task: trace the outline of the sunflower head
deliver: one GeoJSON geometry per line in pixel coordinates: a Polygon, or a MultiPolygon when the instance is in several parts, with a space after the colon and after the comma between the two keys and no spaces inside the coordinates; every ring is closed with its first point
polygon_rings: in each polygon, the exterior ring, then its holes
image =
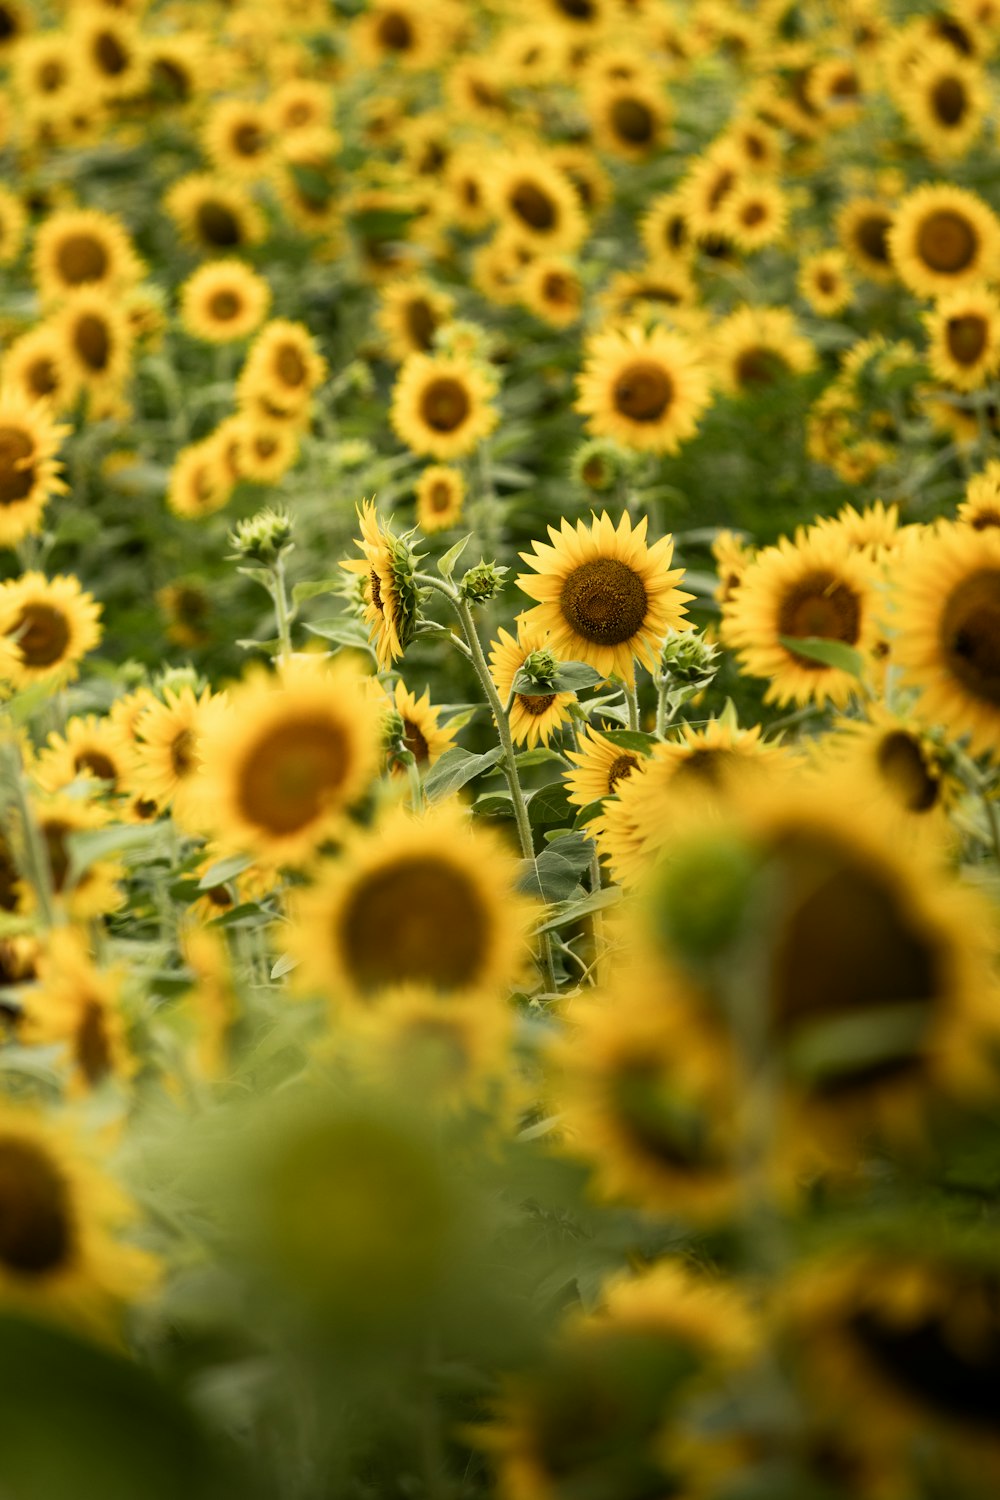
{"type": "Polygon", "coordinates": [[[370,628],[370,638],[381,670],[388,670],[393,661],[401,657],[414,635],[418,621],[421,597],[414,575],[419,556],[411,550],[408,536],[399,536],[378,517],[374,500],[364,501],[359,510],[361,538],[356,544],[363,553],[363,558],[341,562],[341,567],[363,579],[364,617],[370,628]]]}
{"type": "Polygon", "coordinates": [[[591,337],[586,346],[586,361],[580,379],[577,407],[587,418],[592,435],[610,439],[629,449],[675,452],[682,441],[692,436],[711,399],[708,374],[694,345],[682,335],[659,327],[647,332],[635,323],[622,330],[609,330],[591,337]]]}

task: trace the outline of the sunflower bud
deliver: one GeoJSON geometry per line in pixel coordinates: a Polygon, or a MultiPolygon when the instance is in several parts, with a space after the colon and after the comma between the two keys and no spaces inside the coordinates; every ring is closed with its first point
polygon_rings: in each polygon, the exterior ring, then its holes
{"type": "Polygon", "coordinates": [[[679,632],[673,631],[668,634],[661,656],[661,670],[663,675],[678,683],[703,685],[712,680],[718,671],[718,647],[706,640],[704,636],[696,632],[679,632]]]}
{"type": "Polygon", "coordinates": [[[629,468],[628,455],[612,443],[602,440],[594,440],[582,444],[574,453],[571,462],[571,473],[574,481],[592,492],[605,493],[614,487],[615,483],[627,473],[629,468]]]}
{"type": "Polygon", "coordinates": [[[239,521],[228,538],[234,556],[244,560],[250,560],[268,566],[272,565],[289,546],[292,534],[292,521],[289,513],[266,508],[253,516],[239,521]]]}
{"type": "Polygon", "coordinates": [[[553,680],[559,664],[557,660],[549,650],[541,649],[530,652],[523,662],[521,670],[529,677],[534,685],[555,691],[553,680]]]}
{"type": "Polygon", "coordinates": [[[719,958],[739,936],[751,896],[757,863],[753,847],[733,832],[695,838],[675,852],[663,868],[650,896],[649,919],[654,932],[666,951],[695,967],[719,958]]]}
{"type": "Polygon", "coordinates": [[[482,604],[492,599],[505,587],[506,577],[509,569],[505,566],[483,561],[465,573],[459,585],[460,596],[467,602],[473,604],[482,604]]]}

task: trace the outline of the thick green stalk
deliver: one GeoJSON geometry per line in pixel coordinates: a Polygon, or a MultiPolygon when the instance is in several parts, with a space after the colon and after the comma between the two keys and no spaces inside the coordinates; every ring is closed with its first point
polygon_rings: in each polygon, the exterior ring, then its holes
{"type": "Polygon", "coordinates": [[[279,661],[285,661],[292,655],[291,626],[291,618],[287,598],[283,559],[280,553],[270,570],[272,579],[271,593],[275,608],[279,643],[279,661]]]}

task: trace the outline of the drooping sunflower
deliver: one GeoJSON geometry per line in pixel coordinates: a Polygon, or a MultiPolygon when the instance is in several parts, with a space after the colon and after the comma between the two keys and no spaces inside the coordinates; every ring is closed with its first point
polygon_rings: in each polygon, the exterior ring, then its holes
{"type": "MultiPolygon", "coordinates": [[[[568,708],[575,700],[575,693],[559,693],[534,696],[516,693],[511,706],[509,720],[513,741],[533,748],[539,744],[547,745],[553,733],[569,719],[568,708]]],[[[506,704],[516,675],[531,652],[548,647],[545,631],[522,620],[518,622],[516,639],[501,627],[499,631],[499,640],[492,643],[489,659],[492,676],[502,703],[506,704]]]]}
{"type": "Polygon", "coordinates": [[[412,354],[402,364],[393,392],[390,420],[398,437],[416,453],[448,461],[472,451],[496,426],[499,414],[491,402],[496,387],[491,377],[477,362],[458,356],[412,354]]]}
{"type": "Polygon", "coordinates": [[[588,417],[588,428],[595,436],[611,438],[628,448],[658,452],[675,452],[684,440],[693,435],[711,399],[709,376],[695,346],[681,334],[659,327],[646,331],[636,325],[595,334],[586,342],[584,367],[579,379],[579,396],[575,408],[588,417]]]}
{"type": "Polygon", "coordinates": [[[174,184],[164,199],[165,207],[187,240],[208,253],[232,253],[259,242],[266,236],[266,223],[259,207],[245,188],[223,177],[205,173],[187,175],[174,184]]]}
{"type": "Polygon", "coordinates": [[[869,278],[888,285],[893,279],[894,273],[889,247],[889,232],[892,227],[894,211],[891,204],[878,198],[860,197],[851,199],[842,206],[837,217],[838,238],[849,259],[869,278]]]}
{"type": "Polygon", "coordinates": [[[719,381],[732,395],[747,395],[765,389],[783,378],[807,372],[815,366],[816,356],[812,343],[798,331],[794,317],[786,308],[743,305],[724,319],[714,331],[717,347],[716,364],[719,381]]]}
{"type": "Polygon", "coordinates": [[[943,182],[919,186],[904,198],[894,217],[888,240],[892,263],[900,279],[916,296],[938,297],[957,288],[994,278],[1000,261],[1000,223],[985,202],[970,191],[943,182]]]}
{"type": "Polygon", "coordinates": [[[647,757],[646,752],[621,745],[588,725],[579,751],[566,750],[566,756],[577,769],[563,774],[568,800],[580,808],[586,808],[608,797],[616,795],[620,784],[633,775],[642,775],[647,757]]]}
{"type": "Polygon", "coordinates": [[[21,198],[7,187],[0,187],[0,265],[10,265],[18,258],[23,242],[27,221],[27,213],[21,198]]]}
{"type": "Polygon", "coordinates": [[[59,475],[60,467],[54,456],[68,429],[56,425],[46,404],[23,395],[10,385],[0,390],[0,545],[11,546],[21,538],[39,529],[45,504],[50,496],[63,492],[66,487],[59,475]]]}
{"type": "Polygon", "coordinates": [[[328,665],[320,659],[294,657],[283,664],[277,676],[262,671],[252,674],[206,717],[199,746],[201,805],[221,848],[252,852],[275,864],[302,864],[339,825],[347,808],[361,796],[377,771],[379,756],[379,715],[366,695],[356,666],[347,659],[328,665]]]}
{"type": "Polygon", "coordinates": [[[418,769],[422,771],[432,765],[454,743],[456,731],[448,726],[439,724],[440,709],[431,704],[429,689],[418,699],[399,679],[393,693],[393,702],[402,724],[402,744],[413,756],[418,769]]]}
{"type": "Polygon", "coordinates": [[[586,221],[578,195],[566,175],[545,156],[525,152],[497,160],[491,184],[493,210],[503,223],[539,249],[571,253],[583,239],[586,232],[586,221]]]}
{"type": "Polygon", "coordinates": [[[38,963],[38,983],[26,998],[19,1036],[28,1045],[62,1044],[68,1069],[68,1092],[71,1096],[89,1092],[111,1079],[126,1081],[140,1066],[128,1047],[125,1021],[121,1006],[122,971],[98,971],[89,959],[83,941],[74,929],[65,928],[52,931],[38,963]]]}
{"type": "Polygon", "coordinates": [[[386,338],[392,358],[403,361],[412,353],[429,353],[434,345],[435,332],[449,319],[454,308],[454,299],[423,277],[388,282],[380,289],[380,304],[377,316],[378,324],[386,338]]]}
{"type": "Polygon", "coordinates": [[[427,534],[457,525],[461,518],[466,489],[464,477],[459,469],[442,465],[429,465],[422,471],[416,487],[417,509],[417,524],[427,534]]]}
{"type": "Polygon", "coordinates": [[[189,684],[176,691],[169,687],[163,689],[162,698],[152,698],[143,709],[136,724],[136,760],[132,777],[134,789],[162,810],[172,807],[176,821],[186,828],[200,826],[201,801],[198,774],[201,763],[201,738],[214,696],[207,687],[198,695],[189,684]]]}
{"type": "Polygon", "coordinates": [[[192,336],[215,344],[243,339],[258,328],[267,313],[271,298],[270,288],[265,279],[237,258],[213,261],[199,268],[183,285],[180,291],[180,315],[182,323],[192,336]]]}
{"type": "Polygon", "coordinates": [[[878,571],[872,559],[850,549],[844,538],[817,532],[793,542],[784,537],[774,546],[761,550],[744,574],[737,592],[724,606],[722,641],[739,652],[741,670],[770,680],[764,699],[780,704],[817,702],[844,706],[859,687],[851,672],[805,656],[783,642],[798,637],[825,639],[852,647],[865,655],[877,640],[878,571]]]}
{"type": "Polygon", "coordinates": [[[898,102],[908,122],[932,160],[947,160],[966,156],[982,129],[990,103],[989,88],[982,69],[976,62],[962,57],[945,43],[925,45],[912,65],[898,91],[898,102]]]}
{"type": "Polygon", "coordinates": [[[99,621],[101,606],[83,590],[75,577],[62,575],[49,579],[37,572],[29,572],[0,587],[0,635],[8,638],[17,648],[17,662],[5,665],[5,672],[15,687],[24,688],[42,680],[59,686],[76,678],[82,658],[99,643],[101,636],[99,621]]]}
{"type": "Polygon", "coordinates": [[[81,1154],[79,1144],[32,1110],[7,1103],[0,1112],[0,1304],[29,1316],[53,1317],[100,1337],[117,1336],[125,1307],[148,1296],[156,1281],[156,1266],[152,1258],[117,1238],[136,1216],[134,1208],[115,1183],[81,1154]]]}
{"type": "Polygon", "coordinates": [[[33,255],[34,278],[43,301],[58,302],[73,292],[84,287],[109,291],[121,291],[140,279],[142,267],[125,228],[116,216],[90,209],[63,209],[50,214],[37,232],[33,255]]]}
{"type": "Polygon", "coordinates": [[[643,516],[634,530],[628,513],[623,514],[616,529],[606,511],[589,526],[579,520],[574,528],[564,517],[559,530],[548,527],[552,545],[535,542],[533,553],[521,553],[522,560],[536,572],[518,576],[518,587],[539,603],[525,615],[525,623],[548,634],[547,644],[560,660],[582,660],[608,676],[614,673],[629,685],[634,683],[633,657],[653,670],[658,649],[668,630],[682,628],[686,601],[692,597],[677,588],[684,570],[670,570],[674,539],[668,535],[646,546],[647,517],[643,516]]]}
{"type": "Polygon", "coordinates": [[[214,105],[209,113],[202,131],[205,152],[220,175],[242,180],[253,180],[262,176],[269,169],[273,148],[267,108],[263,102],[247,99],[224,98],[214,105]]]}
{"type": "Polygon", "coordinates": [[[81,288],[67,297],[50,325],[58,332],[61,343],[61,358],[66,368],[66,380],[75,380],[90,393],[92,400],[100,401],[118,393],[129,372],[134,336],[132,326],[121,303],[108,291],[98,288],[81,288]]]}
{"type": "Polygon", "coordinates": [[[301,413],[326,375],[327,365],[308,329],[304,324],[283,319],[273,319],[266,324],[253,342],[240,378],[238,390],[241,400],[245,391],[257,389],[278,411],[292,415],[301,413]]]}
{"type": "Polygon", "coordinates": [[[933,311],[924,318],[930,339],[927,356],[932,373],[945,384],[962,391],[970,391],[984,386],[1000,364],[1000,300],[985,287],[960,288],[942,298],[933,311]]]}
{"type": "Polygon", "coordinates": [[[798,290],[814,312],[824,317],[832,317],[841,312],[850,304],[854,295],[854,287],[848,271],[846,254],[834,249],[807,256],[800,264],[797,282],[798,290]]]}
{"type": "Polygon", "coordinates": [[[358,511],[362,539],[356,542],[363,554],[363,558],[341,561],[340,567],[363,578],[364,619],[369,626],[369,636],[381,671],[389,670],[393,662],[402,656],[412,637],[416,625],[419,597],[413,577],[414,557],[406,543],[378,518],[375,500],[369,500],[358,511]]]}
{"type": "Polygon", "coordinates": [[[943,525],[914,543],[896,587],[897,616],[893,655],[906,681],[921,691],[914,710],[925,723],[948,725],[949,734],[968,738],[973,753],[1000,754],[1000,532],[992,526],[978,531],[966,525],[943,525]]]}
{"type": "Polygon", "coordinates": [[[33,771],[34,780],[46,791],[54,792],[68,786],[80,777],[88,777],[108,784],[108,792],[112,795],[124,789],[129,779],[134,755],[132,743],[124,727],[110,718],[90,715],[69,718],[62,734],[53,731],[38,756],[33,771]]]}
{"type": "Polygon", "coordinates": [[[959,505],[956,520],[979,531],[991,528],[1000,528],[1000,460],[991,460],[982,472],[971,477],[966,485],[965,500],[959,505]]]}
{"type": "Polygon", "coordinates": [[[515,893],[517,861],[497,836],[477,823],[474,827],[456,804],[438,804],[420,819],[397,809],[367,833],[355,836],[338,862],[320,873],[315,886],[301,895],[289,929],[289,949],[301,960],[295,976],[305,987],[325,991],[332,1006],[367,1005],[399,989],[416,985],[437,992],[443,1000],[504,991],[522,975],[529,953],[526,934],[533,903],[515,893]]]}

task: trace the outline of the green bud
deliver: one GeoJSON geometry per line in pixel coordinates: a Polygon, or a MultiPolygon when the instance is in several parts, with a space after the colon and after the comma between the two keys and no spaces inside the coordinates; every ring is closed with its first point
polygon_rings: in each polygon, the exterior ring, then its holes
{"type": "Polygon", "coordinates": [[[599,439],[584,443],[574,453],[571,462],[571,473],[574,481],[586,489],[596,493],[604,493],[613,488],[618,479],[625,476],[630,466],[628,455],[612,443],[599,439]]]}
{"type": "Polygon", "coordinates": [[[710,681],[718,671],[718,648],[706,641],[702,634],[691,632],[671,632],[668,636],[661,655],[661,670],[663,675],[681,683],[698,683],[710,681]]]}
{"type": "Polygon", "coordinates": [[[341,378],[345,388],[363,396],[369,396],[374,393],[375,385],[374,378],[370,366],[362,360],[354,360],[344,370],[341,378]]]}
{"type": "Polygon", "coordinates": [[[530,652],[522,664],[522,669],[535,685],[550,686],[560,663],[550,651],[543,649],[530,652]]]}
{"type": "Polygon", "coordinates": [[[290,514],[266,508],[253,516],[238,522],[228,539],[234,556],[240,559],[251,560],[270,567],[290,544],[293,529],[290,514]]]}
{"type": "Polygon", "coordinates": [[[459,586],[460,595],[467,602],[474,604],[485,603],[494,597],[504,588],[506,576],[509,571],[508,567],[484,560],[464,574],[459,586]]]}
{"type": "Polygon", "coordinates": [[[729,831],[695,837],[670,854],[653,885],[649,899],[649,922],[666,953],[695,967],[721,957],[740,935],[758,868],[757,852],[743,837],[729,831]]]}

